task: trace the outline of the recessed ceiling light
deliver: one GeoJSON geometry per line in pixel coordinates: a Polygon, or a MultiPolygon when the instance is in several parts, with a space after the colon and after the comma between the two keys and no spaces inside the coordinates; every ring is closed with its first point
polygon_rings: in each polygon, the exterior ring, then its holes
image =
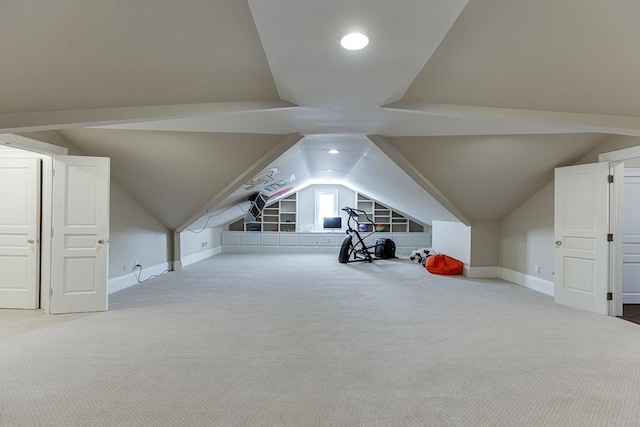
{"type": "Polygon", "coordinates": [[[332,154],[336,154],[340,153],[340,150],[336,149],[331,149],[327,151],[327,153],[332,154]]]}
{"type": "Polygon", "coordinates": [[[369,37],[363,33],[353,32],[342,37],[340,42],[343,48],[350,50],[359,50],[365,48],[369,43],[369,37]]]}
{"type": "Polygon", "coordinates": [[[324,171],[328,172],[332,172],[335,170],[331,169],[327,169],[324,171]]]}

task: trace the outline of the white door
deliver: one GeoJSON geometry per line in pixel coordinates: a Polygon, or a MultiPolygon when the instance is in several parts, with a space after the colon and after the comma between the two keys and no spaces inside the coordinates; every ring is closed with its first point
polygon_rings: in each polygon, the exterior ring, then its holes
{"type": "Polygon", "coordinates": [[[560,168],[555,169],[555,218],[554,225],[555,247],[555,301],[562,304],[602,314],[608,314],[609,270],[609,244],[607,237],[609,230],[609,164],[605,162],[560,168]]]}
{"type": "Polygon", "coordinates": [[[40,185],[40,159],[0,159],[0,308],[35,309],[39,307],[39,255],[40,185]]]}
{"type": "Polygon", "coordinates": [[[56,156],[54,160],[53,204],[53,224],[50,309],[52,313],[61,313],[103,311],[107,309],[107,279],[109,216],[109,158],[56,156]]]}
{"type": "Polygon", "coordinates": [[[640,169],[632,169],[625,169],[624,188],[624,216],[623,239],[623,303],[640,304],[640,169]]]}

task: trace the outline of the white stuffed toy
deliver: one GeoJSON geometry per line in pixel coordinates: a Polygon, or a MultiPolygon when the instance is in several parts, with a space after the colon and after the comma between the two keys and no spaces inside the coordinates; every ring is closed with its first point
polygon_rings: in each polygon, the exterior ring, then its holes
{"type": "Polygon", "coordinates": [[[423,259],[427,259],[426,258],[429,254],[431,250],[428,248],[423,248],[419,249],[413,250],[409,257],[412,262],[422,264],[423,259]]]}

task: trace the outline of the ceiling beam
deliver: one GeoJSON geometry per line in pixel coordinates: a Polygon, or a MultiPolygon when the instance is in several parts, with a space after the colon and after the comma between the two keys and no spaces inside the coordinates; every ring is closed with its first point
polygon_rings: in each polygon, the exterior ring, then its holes
{"type": "Polygon", "coordinates": [[[553,127],[563,130],[573,130],[577,133],[601,133],[634,136],[640,136],[640,117],[562,112],[472,106],[413,102],[405,102],[401,101],[383,106],[384,110],[419,113],[433,116],[500,120],[553,127]]]}
{"type": "Polygon", "coordinates": [[[53,111],[16,113],[0,113],[0,133],[19,133],[35,131],[55,130],[73,127],[87,127],[129,123],[190,117],[194,117],[205,114],[228,112],[240,112],[263,111],[295,107],[295,105],[279,99],[270,99],[266,100],[188,104],[124,107],[53,111]]]}

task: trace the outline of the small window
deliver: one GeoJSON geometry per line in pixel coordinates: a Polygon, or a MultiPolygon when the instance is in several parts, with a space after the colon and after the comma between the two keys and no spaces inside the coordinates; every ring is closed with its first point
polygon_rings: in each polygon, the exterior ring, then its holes
{"type": "Polygon", "coordinates": [[[338,205],[337,207],[338,194],[336,190],[317,190],[315,194],[316,203],[315,204],[315,224],[316,228],[323,228],[323,222],[325,217],[334,217],[338,216],[338,205]]]}

